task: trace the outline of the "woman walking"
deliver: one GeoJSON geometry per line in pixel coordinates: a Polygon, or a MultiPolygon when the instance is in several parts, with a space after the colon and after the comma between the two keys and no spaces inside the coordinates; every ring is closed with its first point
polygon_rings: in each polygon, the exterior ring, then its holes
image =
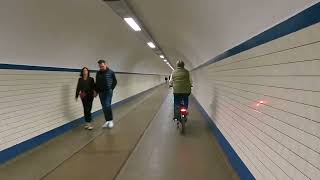
{"type": "Polygon", "coordinates": [[[76,93],[76,101],[80,95],[80,97],[83,105],[85,121],[86,121],[85,129],[92,130],[93,128],[93,126],[91,124],[92,118],[91,113],[95,90],[94,92],[95,85],[94,80],[91,76],[90,78],[90,72],[88,68],[87,67],[83,67],[81,71],[79,80],[78,81],[76,93]]]}

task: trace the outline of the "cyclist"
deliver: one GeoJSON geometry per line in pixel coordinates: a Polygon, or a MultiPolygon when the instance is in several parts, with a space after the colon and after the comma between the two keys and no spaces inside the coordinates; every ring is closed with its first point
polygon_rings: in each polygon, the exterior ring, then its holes
{"type": "Polygon", "coordinates": [[[184,68],[184,62],[180,60],[176,63],[177,68],[173,71],[170,77],[170,83],[169,81],[170,87],[173,87],[174,101],[174,119],[178,119],[178,118],[179,112],[178,114],[179,107],[182,101],[183,101],[186,108],[188,108],[189,96],[191,93],[192,82],[191,77],[189,71],[184,68]]]}

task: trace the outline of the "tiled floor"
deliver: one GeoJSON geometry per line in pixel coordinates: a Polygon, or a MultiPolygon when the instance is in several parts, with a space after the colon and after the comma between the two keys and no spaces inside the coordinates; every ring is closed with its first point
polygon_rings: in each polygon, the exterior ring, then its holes
{"type": "Polygon", "coordinates": [[[189,120],[185,135],[180,135],[173,122],[171,117],[173,103],[172,96],[168,96],[166,100],[139,143],[137,147],[116,179],[119,180],[131,180],[133,179],[142,180],[210,180],[214,179],[221,180],[237,179],[236,175],[225,160],[224,155],[201,116],[200,112],[196,109],[195,104],[191,101],[189,120]]]}

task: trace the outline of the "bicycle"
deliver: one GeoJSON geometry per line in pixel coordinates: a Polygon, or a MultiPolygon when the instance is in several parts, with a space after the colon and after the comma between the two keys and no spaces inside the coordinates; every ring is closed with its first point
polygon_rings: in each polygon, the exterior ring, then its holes
{"type": "Polygon", "coordinates": [[[185,128],[186,125],[185,125],[187,121],[188,111],[187,107],[184,105],[184,101],[182,100],[178,108],[178,111],[180,111],[176,113],[180,113],[175,116],[174,121],[176,121],[177,129],[179,129],[180,133],[181,134],[185,134],[186,129],[185,131],[186,126],[185,128]]]}

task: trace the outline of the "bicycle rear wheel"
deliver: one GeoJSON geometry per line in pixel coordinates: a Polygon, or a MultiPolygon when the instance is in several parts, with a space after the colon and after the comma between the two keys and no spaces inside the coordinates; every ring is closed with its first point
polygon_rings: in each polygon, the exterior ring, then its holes
{"type": "Polygon", "coordinates": [[[181,134],[185,134],[185,129],[186,117],[182,117],[184,118],[181,118],[180,123],[180,132],[181,134]]]}

